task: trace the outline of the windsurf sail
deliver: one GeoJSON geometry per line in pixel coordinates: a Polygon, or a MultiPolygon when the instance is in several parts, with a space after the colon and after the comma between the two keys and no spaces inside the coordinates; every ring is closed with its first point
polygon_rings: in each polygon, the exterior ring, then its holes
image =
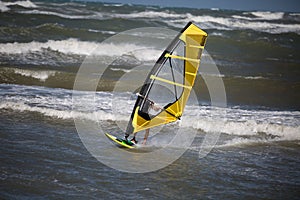
{"type": "Polygon", "coordinates": [[[176,121],[181,118],[195,80],[200,63],[200,59],[206,42],[207,33],[202,30],[190,21],[167,47],[156,62],[153,68],[148,75],[144,83],[139,92],[126,130],[125,137],[128,137],[130,134],[161,125],[176,121]]]}

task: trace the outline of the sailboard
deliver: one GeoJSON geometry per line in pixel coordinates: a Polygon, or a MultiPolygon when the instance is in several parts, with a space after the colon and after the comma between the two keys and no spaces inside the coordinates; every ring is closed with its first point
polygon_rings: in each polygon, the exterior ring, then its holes
{"type": "MultiPolygon", "coordinates": [[[[151,128],[180,120],[191,91],[194,84],[199,66],[202,53],[204,49],[208,34],[202,30],[193,23],[189,22],[172,41],[169,45],[163,52],[148,75],[138,94],[125,134],[125,138],[134,133],[151,128]]],[[[120,141],[116,140],[113,141],[120,145],[120,141]]]]}
{"type": "Polygon", "coordinates": [[[128,148],[132,149],[130,148],[135,148],[135,144],[128,140],[116,137],[108,133],[105,133],[106,136],[118,146],[121,147],[128,148]]]}

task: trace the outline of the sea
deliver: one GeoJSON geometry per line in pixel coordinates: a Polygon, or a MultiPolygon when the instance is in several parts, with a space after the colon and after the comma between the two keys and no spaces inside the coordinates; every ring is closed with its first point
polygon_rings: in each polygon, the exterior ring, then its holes
{"type": "MultiPolygon", "coordinates": [[[[217,8],[207,9],[180,8],[78,1],[57,0],[27,1],[0,1],[0,136],[1,144],[0,199],[269,199],[300,199],[300,13],[288,12],[222,10],[217,8]],[[203,60],[195,84],[193,101],[189,101],[180,121],[151,130],[146,146],[140,145],[137,151],[119,149],[103,135],[107,132],[122,138],[136,98],[135,93],[160,54],[172,39],[190,20],[209,34],[203,58],[209,57],[208,61],[203,60]],[[213,103],[215,91],[225,94],[222,102],[213,103]],[[80,78],[80,74],[86,77],[84,83],[80,78]],[[178,142],[183,145],[169,145],[178,142]]],[[[137,133],[137,139],[142,143],[144,133],[137,133]]]]}

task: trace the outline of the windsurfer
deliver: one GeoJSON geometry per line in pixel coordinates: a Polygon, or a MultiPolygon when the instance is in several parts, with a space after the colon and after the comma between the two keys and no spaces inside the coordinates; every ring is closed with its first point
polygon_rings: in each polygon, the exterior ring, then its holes
{"type": "MultiPolygon", "coordinates": [[[[152,109],[157,112],[161,110],[162,109],[158,106],[154,105],[154,101],[153,103],[151,100],[149,108],[152,109]]],[[[150,129],[146,129],[145,132],[144,138],[143,141],[143,143],[141,144],[145,145],[147,141],[150,131],[150,129]]],[[[137,133],[138,132],[134,133],[133,137],[130,141],[135,144],[139,143],[138,142],[135,137],[137,133]]]]}

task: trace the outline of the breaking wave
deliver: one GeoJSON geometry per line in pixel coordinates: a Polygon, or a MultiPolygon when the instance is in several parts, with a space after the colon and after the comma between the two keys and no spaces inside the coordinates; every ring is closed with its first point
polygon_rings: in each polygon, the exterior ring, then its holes
{"type": "Polygon", "coordinates": [[[10,10],[9,6],[17,5],[25,8],[37,8],[38,6],[30,1],[31,0],[26,0],[24,1],[7,2],[4,2],[0,1],[0,10],[1,12],[5,12],[10,10]]]}
{"type": "Polygon", "coordinates": [[[110,43],[99,43],[95,42],[81,41],[77,39],[72,38],[65,40],[50,40],[46,42],[39,42],[35,41],[27,43],[17,43],[19,42],[0,44],[0,52],[8,54],[25,54],[35,52],[39,52],[43,51],[48,50],[56,51],[61,53],[68,54],[84,55],[86,56],[90,55],[105,56],[120,56],[127,52],[134,56],[141,61],[156,60],[159,56],[161,52],[148,46],[140,46],[135,44],[123,43],[116,44],[110,43]],[[108,48],[111,51],[107,51],[108,48]]]}
{"type": "Polygon", "coordinates": [[[191,14],[187,14],[186,18],[180,19],[170,20],[168,23],[173,26],[178,27],[178,28],[189,21],[194,21],[199,24],[206,29],[229,30],[241,30],[248,29],[261,32],[265,32],[275,34],[293,32],[300,34],[300,28],[298,24],[285,24],[272,22],[260,21],[256,21],[250,20],[245,17],[241,17],[233,16],[232,18],[224,17],[215,17],[207,15],[203,16],[196,16],[191,14]]]}
{"type": "MultiPolygon", "coordinates": [[[[286,16],[288,18],[298,17],[297,13],[272,12],[268,11],[261,11],[245,12],[226,17],[215,16],[214,13],[210,14],[202,14],[173,11],[167,9],[159,11],[150,8],[143,11],[132,10],[128,13],[119,12],[113,12],[90,10],[85,7],[80,9],[76,9],[67,7],[64,9],[59,8],[60,4],[54,5],[50,9],[46,8],[47,4],[39,3],[38,6],[28,0],[26,1],[19,1],[12,3],[0,3],[0,8],[2,12],[9,10],[8,6],[16,4],[29,8],[35,8],[31,10],[16,11],[19,13],[26,14],[57,16],[61,18],[77,20],[75,19],[94,19],[98,20],[125,19],[138,19],[150,21],[159,21],[163,20],[171,26],[180,28],[189,21],[193,21],[197,23],[205,29],[230,30],[243,30],[248,29],[260,32],[265,32],[273,34],[285,33],[292,32],[300,34],[299,24],[294,22],[300,20],[295,18],[293,23],[281,23],[280,20],[285,20],[286,16]]],[[[119,8],[127,5],[118,4],[119,8]]],[[[213,10],[213,12],[223,12],[219,10],[213,10]]]]}
{"type": "Polygon", "coordinates": [[[42,70],[37,71],[21,69],[14,69],[14,73],[19,74],[23,76],[30,77],[41,80],[41,81],[45,81],[47,79],[51,76],[53,76],[58,72],[54,71],[40,71],[42,70]]]}
{"type": "MultiPolygon", "coordinates": [[[[91,93],[87,92],[75,92],[84,103],[76,102],[83,107],[72,111],[72,91],[63,89],[53,89],[41,87],[37,87],[10,85],[5,85],[1,84],[1,91],[2,99],[0,102],[0,109],[7,109],[20,112],[36,112],[46,116],[61,119],[71,119],[76,118],[94,121],[127,121],[134,103],[134,100],[127,98],[131,95],[128,93],[96,92],[96,102],[90,102],[92,98],[91,93]],[[112,110],[117,104],[118,110],[112,110]]],[[[256,141],[260,142],[269,141],[287,141],[300,140],[300,111],[278,111],[256,110],[248,110],[240,108],[212,108],[209,106],[200,106],[186,105],[184,119],[178,124],[183,128],[187,128],[191,127],[203,133],[219,133],[228,135],[240,139],[229,140],[225,145],[245,142],[256,141]]]]}
{"type": "MultiPolygon", "coordinates": [[[[220,121],[204,119],[200,119],[194,126],[194,128],[202,130],[206,133],[215,132],[220,132],[229,135],[242,136],[246,137],[255,136],[259,136],[264,135],[265,137],[262,139],[272,140],[300,140],[300,136],[299,134],[300,130],[300,126],[292,126],[279,124],[275,124],[266,122],[258,122],[254,120],[248,120],[243,122],[231,121],[220,121]]],[[[259,137],[258,140],[263,140],[259,137]]]]}

